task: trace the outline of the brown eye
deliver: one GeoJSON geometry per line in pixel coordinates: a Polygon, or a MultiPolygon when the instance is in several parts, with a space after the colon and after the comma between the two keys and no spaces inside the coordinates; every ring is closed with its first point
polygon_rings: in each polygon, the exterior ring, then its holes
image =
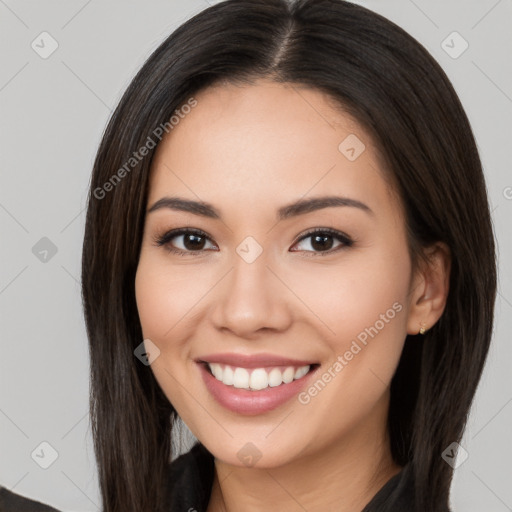
{"type": "Polygon", "coordinates": [[[343,233],[330,229],[324,229],[320,230],[318,229],[308,233],[300,238],[296,245],[302,244],[303,246],[301,250],[309,252],[328,252],[330,253],[342,248],[351,246],[353,243],[352,239],[343,233]],[[335,244],[337,240],[338,244],[336,246],[335,244]]]}
{"type": "Polygon", "coordinates": [[[204,250],[206,250],[205,245],[210,239],[207,234],[199,230],[193,229],[179,229],[170,231],[161,236],[155,238],[155,242],[157,246],[163,246],[171,252],[182,255],[196,253],[200,253],[204,250]]]}
{"type": "Polygon", "coordinates": [[[183,238],[183,242],[182,242],[186,249],[191,250],[198,250],[203,249],[206,239],[200,235],[192,234],[180,235],[183,238]]]}

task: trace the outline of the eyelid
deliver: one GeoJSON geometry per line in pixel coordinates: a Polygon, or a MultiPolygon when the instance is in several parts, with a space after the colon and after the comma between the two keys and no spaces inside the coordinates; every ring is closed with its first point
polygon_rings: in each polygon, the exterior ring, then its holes
{"type": "Polygon", "coordinates": [[[313,228],[300,235],[294,243],[294,245],[303,240],[315,234],[327,234],[335,238],[339,239],[346,244],[350,245],[354,242],[352,238],[344,232],[331,228],[313,228]]]}
{"type": "Polygon", "coordinates": [[[300,235],[292,247],[306,239],[318,234],[321,235],[327,235],[337,240],[342,243],[337,247],[323,251],[295,250],[290,251],[295,252],[302,253],[301,256],[306,257],[327,257],[336,253],[353,245],[354,240],[344,232],[331,228],[313,228],[300,235]]]}
{"type": "MultiPolygon", "coordinates": [[[[213,243],[212,238],[205,232],[197,228],[184,227],[167,231],[160,235],[159,233],[155,234],[153,238],[154,245],[161,247],[166,247],[172,239],[182,235],[190,234],[194,234],[198,236],[202,237],[208,240],[213,243]]],[[[197,251],[184,251],[180,249],[175,248],[169,249],[168,247],[169,252],[192,254],[199,254],[203,252],[203,250],[197,251]]]]}
{"type": "MultiPolygon", "coordinates": [[[[212,238],[201,229],[188,227],[183,227],[166,231],[162,235],[157,234],[153,237],[154,245],[166,248],[169,252],[184,256],[189,255],[198,256],[204,253],[205,249],[194,251],[189,250],[185,251],[174,247],[172,248],[167,247],[169,243],[172,239],[182,235],[193,234],[205,238],[215,245],[212,238]]],[[[331,228],[321,228],[315,227],[303,233],[293,242],[292,247],[304,240],[316,234],[326,234],[341,241],[342,245],[336,248],[325,251],[290,251],[293,252],[301,252],[310,253],[310,255],[315,255],[326,256],[334,253],[341,249],[352,246],[355,241],[344,232],[331,228]]]]}

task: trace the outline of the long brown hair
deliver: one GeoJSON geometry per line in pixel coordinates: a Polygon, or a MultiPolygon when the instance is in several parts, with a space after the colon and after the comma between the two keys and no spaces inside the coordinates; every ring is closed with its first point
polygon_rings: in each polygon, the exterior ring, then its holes
{"type": "Polygon", "coordinates": [[[442,317],[424,337],[408,336],[391,388],[389,427],[393,457],[399,465],[411,464],[415,478],[418,508],[430,512],[447,503],[453,470],[440,456],[446,447],[461,438],[490,344],[496,286],[494,239],[481,164],[470,125],[452,85],[440,66],[414,38],[385,18],[362,7],[340,0],[229,0],[207,8],[180,26],[156,49],[129,85],[107,126],[95,159],[88,202],[82,266],[83,301],[91,358],[90,404],[94,443],[104,512],[153,511],[162,508],[165,471],[171,456],[170,432],[177,414],[158,385],[149,366],[143,365],[134,355],[134,349],[143,341],[135,299],[134,284],[143,230],[150,168],[156,144],[155,129],[169,125],[169,118],[197,92],[220,80],[250,84],[256,77],[307,85],[329,94],[339,106],[356,118],[374,139],[382,154],[406,212],[412,261],[417,261],[421,248],[439,240],[449,246],[452,256],[449,297],[442,317]],[[145,145],[149,150],[143,158],[137,151],[145,145]]]}

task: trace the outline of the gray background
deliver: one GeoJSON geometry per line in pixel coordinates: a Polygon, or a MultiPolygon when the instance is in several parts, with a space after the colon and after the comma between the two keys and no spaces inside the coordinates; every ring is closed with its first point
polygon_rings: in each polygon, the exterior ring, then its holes
{"type": "MultiPolygon", "coordinates": [[[[1,156],[0,220],[2,243],[0,282],[1,339],[2,343],[0,405],[0,483],[18,493],[39,499],[67,511],[97,511],[100,503],[88,415],[88,351],[80,300],[80,263],[85,201],[94,155],[107,119],[136,70],[174,28],[208,5],[206,1],[78,0],[28,1],[0,0],[1,66],[0,70],[1,156]],[[45,30],[58,42],[58,49],[45,60],[30,46],[34,40],[39,52],[50,49],[51,40],[38,37],[45,30]],[[35,463],[50,461],[51,452],[39,443],[47,441],[59,455],[47,470],[35,463]]],[[[446,71],[462,100],[474,129],[486,173],[500,255],[500,288],[497,304],[494,341],[462,445],[470,457],[455,470],[451,504],[456,512],[512,512],[511,430],[512,422],[512,350],[510,340],[512,309],[511,259],[512,176],[510,150],[512,125],[512,0],[493,0],[370,0],[357,2],[390,18],[409,32],[427,48],[446,71]],[[446,39],[455,30],[470,44],[467,50],[455,59],[465,43],[457,36],[446,39]]]]}

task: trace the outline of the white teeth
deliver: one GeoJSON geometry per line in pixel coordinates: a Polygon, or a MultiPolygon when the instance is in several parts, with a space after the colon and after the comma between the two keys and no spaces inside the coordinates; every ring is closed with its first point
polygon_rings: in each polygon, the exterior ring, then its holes
{"type": "MultiPolygon", "coordinates": [[[[298,379],[301,378],[308,373],[309,369],[309,366],[303,366],[305,367],[298,368],[295,372],[294,379],[298,379]]],[[[226,368],[227,370],[227,367],[226,368]]]]}
{"type": "Polygon", "coordinates": [[[271,387],[276,387],[282,384],[287,384],[303,377],[310,371],[310,365],[306,365],[298,368],[288,367],[283,371],[278,368],[274,368],[268,372],[263,368],[253,369],[250,374],[247,369],[238,367],[234,368],[216,363],[207,363],[214,377],[226,385],[234,386],[235,388],[251,390],[262,390],[271,387]]]}
{"type": "Polygon", "coordinates": [[[249,387],[249,373],[246,369],[242,368],[236,368],[234,372],[233,383],[234,387],[237,388],[243,388],[248,389],[249,387]]]}
{"type": "Polygon", "coordinates": [[[278,386],[282,384],[282,375],[281,371],[277,368],[275,368],[270,371],[269,375],[269,379],[268,379],[270,387],[274,387],[278,386]]]}
{"type": "Polygon", "coordinates": [[[223,380],[223,370],[221,365],[220,364],[212,363],[210,366],[210,368],[213,374],[217,380],[223,380]]]}
{"type": "Polygon", "coordinates": [[[282,380],[283,378],[283,382],[287,384],[288,383],[292,382],[294,379],[294,377],[295,371],[293,367],[288,367],[283,373],[282,380]]]}
{"type": "Polygon", "coordinates": [[[234,379],[234,373],[231,367],[227,366],[224,368],[224,372],[222,378],[217,380],[222,380],[223,383],[227,385],[233,385],[234,379]]]}
{"type": "Polygon", "coordinates": [[[250,388],[256,390],[260,390],[264,389],[268,387],[268,382],[269,380],[267,372],[263,369],[256,369],[251,373],[250,380],[250,388]]]}

